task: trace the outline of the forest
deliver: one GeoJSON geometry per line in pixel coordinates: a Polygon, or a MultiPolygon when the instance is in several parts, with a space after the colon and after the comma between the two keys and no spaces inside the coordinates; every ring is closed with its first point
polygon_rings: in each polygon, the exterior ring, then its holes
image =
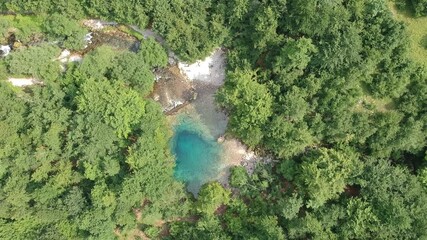
{"type": "Polygon", "coordinates": [[[38,42],[17,50],[0,60],[0,80],[5,80],[9,76],[28,76],[43,80],[43,84],[18,89],[5,81],[0,82],[0,239],[330,239],[425,239],[427,235],[427,56],[415,59],[407,24],[397,20],[395,11],[409,10],[411,19],[424,19],[427,14],[427,0],[334,0],[330,1],[310,0],[129,0],[94,1],[84,0],[7,0],[0,3],[0,43],[6,43],[11,27],[22,44],[38,42]],[[229,189],[213,181],[202,186],[197,198],[186,192],[184,184],[173,177],[175,163],[169,147],[171,130],[159,105],[147,97],[154,87],[153,69],[166,67],[168,58],[165,48],[152,39],[142,40],[139,52],[119,51],[104,45],[87,53],[81,63],[69,63],[63,71],[59,63],[51,60],[60,54],[62,48],[80,50],[84,48],[83,39],[87,31],[78,21],[89,18],[99,18],[152,29],[164,37],[168,47],[184,60],[190,62],[206,57],[216,46],[227,48],[227,79],[216,95],[217,104],[229,115],[227,135],[236,137],[253,150],[276,158],[272,164],[258,164],[252,175],[240,166],[231,169],[229,189]]]}

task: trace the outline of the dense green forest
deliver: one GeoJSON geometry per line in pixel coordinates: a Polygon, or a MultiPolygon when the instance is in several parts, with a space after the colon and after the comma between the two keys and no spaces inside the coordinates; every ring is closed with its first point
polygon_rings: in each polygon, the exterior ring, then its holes
{"type": "MultiPolygon", "coordinates": [[[[18,15],[0,20],[1,42],[6,41],[9,26],[15,27],[15,36],[24,44],[39,38],[38,44],[16,50],[0,61],[0,78],[11,76],[31,76],[43,80],[43,84],[18,90],[5,82],[0,83],[0,239],[113,239],[117,238],[216,239],[427,239],[427,66],[412,59],[409,43],[411,38],[404,24],[396,21],[385,0],[338,0],[328,1],[306,0],[199,0],[91,1],[83,0],[51,1],[8,0],[0,3],[3,13],[28,15],[32,20],[18,15]],[[147,97],[154,84],[152,69],[168,65],[166,51],[152,39],[143,40],[137,54],[104,46],[87,53],[81,64],[70,63],[63,73],[58,63],[50,60],[60,54],[61,48],[82,49],[86,30],[80,26],[78,19],[96,17],[151,28],[165,37],[166,43],[182,60],[191,61],[202,58],[219,45],[228,48],[228,70],[226,82],[216,95],[217,102],[229,115],[228,135],[237,137],[250,147],[277,159],[274,164],[259,165],[250,176],[242,166],[231,169],[230,190],[213,181],[203,186],[196,200],[186,192],[183,184],[173,179],[174,160],[168,145],[171,133],[159,106],[147,97]]],[[[398,6],[411,8],[415,17],[426,15],[427,3],[421,0],[397,1],[398,6]]]]}
{"type": "Polygon", "coordinates": [[[38,45],[11,54],[5,61],[9,74],[29,74],[42,78],[44,83],[24,90],[14,88],[4,83],[0,84],[1,110],[1,153],[0,234],[2,239],[110,239],[114,237],[114,230],[125,233],[137,228],[137,221],[142,221],[148,226],[163,218],[172,219],[185,215],[188,211],[187,196],[182,185],[172,178],[174,162],[169,152],[168,142],[170,134],[160,107],[144,97],[152,86],[154,77],[149,68],[166,65],[166,54],[157,43],[151,40],[143,44],[146,50],[136,53],[115,51],[106,47],[101,47],[87,55],[80,65],[70,65],[64,74],[60,74],[58,63],[50,60],[59,53],[57,47],[49,45],[38,45]],[[143,219],[136,219],[134,211],[141,211],[143,219]]]}

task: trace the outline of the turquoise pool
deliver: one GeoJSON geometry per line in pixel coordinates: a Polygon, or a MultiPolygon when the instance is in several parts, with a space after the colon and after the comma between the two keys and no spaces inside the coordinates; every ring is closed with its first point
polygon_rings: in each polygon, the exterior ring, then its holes
{"type": "Polygon", "coordinates": [[[178,180],[185,182],[189,191],[196,195],[202,185],[207,182],[214,179],[218,176],[221,150],[221,146],[217,142],[215,138],[210,135],[208,130],[204,129],[204,126],[198,121],[186,116],[185,116],[178,120],[177,124],[174,129],[174,135],[172,139],[172,151],[175,155],[176,159],[175,176],[178,180]]]}

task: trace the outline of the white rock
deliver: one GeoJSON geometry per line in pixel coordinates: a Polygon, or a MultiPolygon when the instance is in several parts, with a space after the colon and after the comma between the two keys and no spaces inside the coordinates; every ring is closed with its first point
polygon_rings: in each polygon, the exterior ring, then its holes
{"type": "Polygon", "coordinates": [[[39,81],[33,78],[8,78],[8,80],[13,86],[17,86],[20,87],[32,85],[37,83],[41,83],[39,81]]]}
{"type": "MultiPolygon", "coordinates": [[[[100,30],[104,28],[104,23],[102,21],[93,19],[89,19],[91,20],[87,20],[83,21],[83,25],[84,25],[89,28],[93,30],[100,30]]],[[[107,25],[106,23],[105,25],[107,25]]]]}
{"type": "Polygon", "coordinates": [[[71,54],[69,50],[65,49],[61,52],[61,53],[59,57],[57,58],[60,62],[64,63],[68,61],[68,58],[70,55],[71,54]]]}
{"type": "Polygon", "coordinates": [[[86,43],[85,47],[83,48],[87,48],[88,46],[88,45],[92,43],[92,37],[93,39],[92,32],[90,32],[86,34],[84,38],[84,40],[86,43]]]}
{"type": "Polygon", "coordinates": [[[12,48],[8,45],[0,45],[0,49],[3,53],[2,56],[6,56],[10,53],[11,49],[12,48]]]}
{"type": "Polygon", "coordinates": [[[160,75],[156,74],[155,75],[155,80],[156,82],[160,80],[162,77],[160,75]]]}
{"type": "Polygon", "coordinates": [[[82,62],[83,58],[80,54],[73,54],[69,57],[68,61],[71,62],[82,62]]]}
{"type": "Polygon", "coordinates": [[[209,56],[203,60],[199,60],[192,64],[188,64],[183,62],[179,62],[178,66],[182,74],[185,74],[190,80],[195,81],[201,81],[209,83],[216,85],[222,85],[225,78],[225,74],[226,60],[225,52],[221,49],[217,49],[209,56]]]}

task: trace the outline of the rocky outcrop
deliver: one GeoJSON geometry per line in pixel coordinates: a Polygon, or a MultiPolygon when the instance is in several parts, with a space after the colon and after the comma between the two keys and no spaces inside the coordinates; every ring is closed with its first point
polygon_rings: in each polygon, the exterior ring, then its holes
{"type": "Polygon", "coordinates": [[[0,45],[0,56],[3,57],[7,56],[10,52],[11,51],[11,47],[8,45],[0,45]]]}
{"type": "Polygon", "coordinates": [[[165,113],[167,114],[171,114],[175,113],[189,103],[195,99],[195,91],[191,83],[186,80],[181,74],[179,70],[176,66],[172,66],[164,69],[160,69],[155,72],[156,76],[156,82],[152,93],[150,97],[161,104],[165,113]]]}

